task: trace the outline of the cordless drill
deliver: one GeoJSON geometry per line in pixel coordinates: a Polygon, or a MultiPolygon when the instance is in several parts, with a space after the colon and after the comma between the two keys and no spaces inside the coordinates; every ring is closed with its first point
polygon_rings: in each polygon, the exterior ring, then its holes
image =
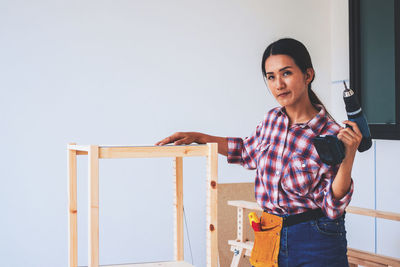
{"type": "MultiPolygon", "coordinates": [[[[343,95],[346,110],[347,114],[349,120],[357,123],[357,125],[361,132],[363,137],[358,149],[359,152],[363,152],[369,149],[372,145],[372,141],[370,132],[367,121],[362,111],[361,107],[353,90],[349,89],[344,81],[343,81],[345,88],[343,95]]],[[[345,148],[343,142],[338,139],[335,135],[319,135],[313,139],[313,143],[320,157],[321,161],[327,164],[331,165],[335,165],[341,163],[345,156],[345,148]]],[[[347,128],[351,126],[346,125],[347,128]]]]}

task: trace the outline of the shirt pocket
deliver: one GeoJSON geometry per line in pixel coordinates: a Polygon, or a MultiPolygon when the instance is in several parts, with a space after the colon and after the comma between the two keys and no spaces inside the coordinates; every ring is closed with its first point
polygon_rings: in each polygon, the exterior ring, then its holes
{"type": "Polygon", "coordinates": [[[290,159],[283,177],[282,182],[282,188],[287,192],[297,195],[302,196],[306,196],[318,182],[318,173],[320,166],[314,161],[295,154],[290,159]]]}

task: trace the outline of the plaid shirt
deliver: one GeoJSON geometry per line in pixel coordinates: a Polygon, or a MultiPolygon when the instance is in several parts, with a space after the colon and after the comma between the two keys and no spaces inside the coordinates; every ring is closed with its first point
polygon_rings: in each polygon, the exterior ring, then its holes
{"type": "Polygon", "coordinates": [[[324,108],[320,106],[320,111],[316,116],[306,123],[289,125],[289,119],[283,108],[274,108],[267,113],[264,119],[256,128],[255,132],[245,139],[228,137],[228,155],[227,159],[229,163],[238,163],[248,169],[256,169],[255,188],[255,197],[260,206],[272,214],[295,214],[304,212],[311,209],[321,208],[328,217],[333,219],[341,216],[349,203],[354,189],[353,180],[349,191],[342,199],[334,199],[331,186],[340,165],[332,166],[322,163],[317,152],[312,143],[312,138],[320,134],[336,135],[341,127],[334,121],[328,117],[324,108]]]}

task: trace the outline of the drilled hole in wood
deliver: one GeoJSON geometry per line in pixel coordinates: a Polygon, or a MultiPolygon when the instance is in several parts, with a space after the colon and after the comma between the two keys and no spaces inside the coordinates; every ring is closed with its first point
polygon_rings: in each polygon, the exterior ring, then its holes
{"type": "Polygon", "coordinates": [[[217,183],[215,181],[211,181],[211,186],[214,190],[216,187],[217,183]]]}
{"type": "Polygon", "coordinates": [[[214,225],[212,224],[211,223],[209,227],[210,231],[214,231],[215,229],[214,225]]]}

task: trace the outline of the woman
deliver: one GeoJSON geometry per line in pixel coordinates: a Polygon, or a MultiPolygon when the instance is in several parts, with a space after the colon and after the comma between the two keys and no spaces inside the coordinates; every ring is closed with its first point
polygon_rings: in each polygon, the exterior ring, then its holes
{"type": "Polygon", "coordinates": [[[336,266],[340,267],[348,266],[346,233],[344,223],[344,211],[350,201],[353,191],[353,184],[351,173],[354,158],[362,137],[356,123],[349,121],[343,122],[352,127],[342,128],[333,120],[310,87],[315,75],[310,56],[304,45],[297,40],[286,38],[277,41],[269,45],[264,52],[261,68],[269,90],[281,106],[270,110],[251,136],[244,139],[219,137],[193,132],[178,132],[160,141],[156,145],[172,143],[176,145],[195,143],[203,144],[210,142],[218,142],[218,153],[227,156],[228,163],[239,163],[247,169],[256,169],[255,190],[256,200],[264,210],[265,215],[283,219],[278,234],[279,238],[277,259],[279,267],[288,266],[336,266]],[[322,134],[335,134],[345,145],[345,158],[340,165],[332,166],[322,163],[312,143],[312,138],[322,134]]]}

